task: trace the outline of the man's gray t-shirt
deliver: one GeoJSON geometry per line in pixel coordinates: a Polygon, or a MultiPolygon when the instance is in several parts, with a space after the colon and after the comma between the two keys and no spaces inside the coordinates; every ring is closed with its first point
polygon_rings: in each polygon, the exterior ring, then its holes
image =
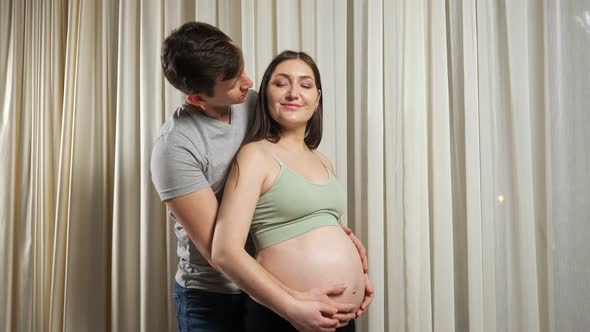
{"type": "MultiPolygon", "coordinates": [[[[184,104],[177,109],[161,128],[159,137],[154,142],[151,159],[151,167],[152,181],[162,200],[167,200],[198,191],[210,186],[220,203],[227,173],[234,156],[237,152],[244,137],[250,113],[254,110],[257,96],[256,92],[250,90],[244,103],[231,106],[230,124],[208,117],[192,105],[184,104]]],[[[171,219],[175,222],[175,231],[178,241],[177,253],[180,259],[175,279],[183,287],[200,289],[212,292],[231,294],[240,292],[239,288],[219,272],[212,268],[190,240],[185,231],[168,210],[171,219]]],[[[252,247],[248,244],[249,252],[252,247]]]]}

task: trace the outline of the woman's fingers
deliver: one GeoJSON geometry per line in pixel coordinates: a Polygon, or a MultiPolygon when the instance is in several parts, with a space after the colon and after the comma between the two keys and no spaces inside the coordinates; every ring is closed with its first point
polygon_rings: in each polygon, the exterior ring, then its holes
{"type": "Polygon", "coordinates": [[[366,273],[365,275],[365,296],[363,302],[361,303],[361,307],[363,310],[367,310],[366,309],[371,302],[374,295],[374,288],[372,283],[370,279],[366,273]]]}
{"type": "Polygon", "coordinates": [[[374,294],[374,289],[371,280],[369,279],[367,274],[365,274],[365,292],[363,301],[360,306],[356,313],[357,317],[363,314],[367,309],[369,305],[372,301],[374,294]]]}
{"type": "Polygon", "coordinates": [[[356,313],[353,309],[352,311],[344,313],[339,312],[333,315],[332,318],[334,318],[338,320],[340,322],[347,322],[356,318],[356,313]]]}
{"type": "Polygon", "coordinates": [[[353,304],[349,304],[341,303],[334,302],[335,306],[337,307],[338,313],[350,313],[355,311],[357,306],[353,304]]]}
{"type": "Polygon", "coordinates": [[[352,230],[348,227],[342,224],[341,225],[342,229],[344,230],[347,235],[348,235],[352,234],[352,230]]]}
{"type": "Polygon", "coordinates": [[[328,296],[336,296],[342,294],[347,287],[346,284],[337,284],[339,285],[334,285],[334,286],[330,288],[326,288],[323,293],[328,296]]]}
{"type": "Polygon", "coordinates": [[[365,248],[361,241],[351,232],[352,233],[348,234],[349,237],[357,249],[358,253],[359,251],[359,256],[361,259],[362,264],[364,273],[368,273],[368,262],[365,248]]]}
{"type": "Polygon", "coordinates": [[[332,316],[338,312],[338,308],[335,305],[321,302],[317,302],[319,303],[319,310],[324,317],[328,317],[328,318],[332,316]]]}
{"type": "Polygon", "coordinates": [[[322,317],[320,322],[320,326],[323,328],[336,328],[336,327],[339,323],[339,321],[335,319],[326,317],[322,317]]]}
{"type": "Polygon", "coordinates": [[[336,308],[332,306],[326,304],[320,303],[320,309],[321,315],[319,324],[323,331],[335,331],[336,327],[339,323],[339,320],[333,317],[336,312],[336,308]]]}

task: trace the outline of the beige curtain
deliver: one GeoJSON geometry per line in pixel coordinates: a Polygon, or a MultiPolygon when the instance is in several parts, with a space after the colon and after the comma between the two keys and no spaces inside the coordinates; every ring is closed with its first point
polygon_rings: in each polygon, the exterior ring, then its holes
{"type": "Polygon", "coordinates": [[[349,193],[347,221],[367,246],[371,276],[377,291],[369,311],[358,321],[359,331],[580,331],[590,329],[590,292],[584,282],[590,278],[589,248],[590,152],[589,98],[590,56],[590,2],[582,0],[555,1],[407,0],[210,0],[148,1],[4,0],[0,4],[0,168],[0,330],[11,331],[174,331],[176,324],[171,308],[171,284],[177,262],[172,227],[151,184],[149,169],[151,146],[161,124],[183,97],[163,79],[159,65],[159,44],[171,30],[189,19],[210,22],[228,33],[244,50],[247,71],[257,84],[269,60],[284,48],[308,51],[317,61],[323,76],[326,115],[324,139],[320,148],[329,155],[349,193]]]}

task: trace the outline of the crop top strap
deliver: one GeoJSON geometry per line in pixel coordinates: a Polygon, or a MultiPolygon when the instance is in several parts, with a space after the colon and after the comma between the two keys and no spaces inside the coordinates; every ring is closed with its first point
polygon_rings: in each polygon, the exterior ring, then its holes
{"type": "Polygon", "coordinates": [[[328,167],[323,161],[322,159],[317,152],[313,152],[314,155],[316,156],[323,166],[328,174],[333,175],[329,168],[328,167]]]}
{"type": "Polygon", "coordinates": [[[278,164],[282,167],[285,164],[271,151],[262,143],[260,141],[258,144],[268,153],[276,160],[278,164]]]}

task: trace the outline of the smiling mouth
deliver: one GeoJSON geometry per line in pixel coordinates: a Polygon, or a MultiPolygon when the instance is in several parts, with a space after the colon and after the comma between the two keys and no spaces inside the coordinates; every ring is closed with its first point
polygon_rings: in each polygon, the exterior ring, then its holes
{"type": "Polygon", "coordinates": [[[281,104],[282,107],[289,110],[293,110],[297,109],[301,107],[301,105],[293,104],[281,104]]]}

